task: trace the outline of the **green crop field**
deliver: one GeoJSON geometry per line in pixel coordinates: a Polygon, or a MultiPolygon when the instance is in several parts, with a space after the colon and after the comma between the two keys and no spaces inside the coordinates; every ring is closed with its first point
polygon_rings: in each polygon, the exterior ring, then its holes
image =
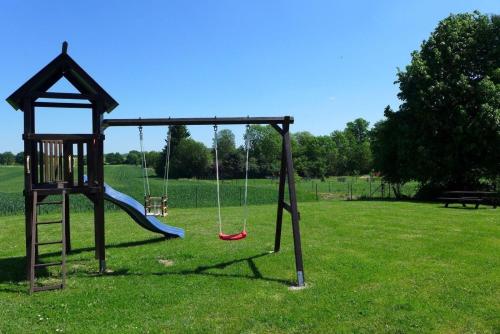
{"type": "MultiPolygon", "coordinates": [[[[0,333],[160,333],[321,333],[342,332],[425,333],[499,333],[500,326],[500,211],[485,207],[480,209],[444,208],[440,205],[403,202],[357,201],[321,201],[300,203],[304,260],[307,288],[299,291],[288,290],[295,278],[291,232],[288,216],[284,227],[282,252],[275,254],[269,253],[273,245],[275,205],[250,206],[249,237],[239,242],[225,242],[218,240],[215,208],[172,209],[169,223],[186,229],[186,239],[165,240],[140,228],[122,211],[108,211],[106,228],[108,273],[102,276],[96,275],[97,265],[93,252],[93,227],[91,214],[77,213],[72,216],[73,253],[68,257],[69,276],[66,290],[28,295],[24,272],[24,221],[22,216],[0,216],[0,333]]],[[[228,229],[239,228],[242,209],[238,207],[225,207],[222,213],[228,229]]],[[[52,255],[43,259],[49,261],[56,258],[52,255]]]]}
{"type": "MultiPolygon", "coordinates": [[[[300,179],[296,183],[298,202],[308,202],[322,200],[350,198],[352,192],[353,198],[369,198],[371,192],[375,198],[390,197],[394,195],[388,186],[382,187],[379,179],[370,180],[362,177],[336,177],[321,181],[300,179]]],[[[183,180],[170,180],[168,188],[169,198],[169,207],[174,208],[212,207],[216,205],[216,188],[215,181],[211,180],[181,179],[183,180]]],[[[22,214],[24,210],[24,203],[22,194],[23,186],[23,170],[21,166],[0,166],[0,215],[22,214]]],[[[142,173],[140,166],[119,165],[117,166],[105,166],[105,178],[107,183],[116,189],[132,196],[141,202],[143,201],[144,191],[142,173]]],[[[276,179],[249,179],[248,199],[250,205],[272,204],[276,202],[278,189],[278,183],[276,179]]],[[[223,206],[239,206],[243,204],[244,186],[244,180],[222,180],[221,185],[221,198],[223,206]]],[[[85,212],[91,209],[90,202],[82,196],[75,196],[71,202],[72,212],[85,212]]],[[[150,171],[154,175],[150,179],[150,187],[152,196],[160,196],[163,192],[163,179],[157,177],[150,171]]],[[[413,183],[403,186],[403,193],[410,196],[415,193],[417,185],[413,183]]],[[[107,203],[107,210],[115,210],[113,204],[107,203]]]]}

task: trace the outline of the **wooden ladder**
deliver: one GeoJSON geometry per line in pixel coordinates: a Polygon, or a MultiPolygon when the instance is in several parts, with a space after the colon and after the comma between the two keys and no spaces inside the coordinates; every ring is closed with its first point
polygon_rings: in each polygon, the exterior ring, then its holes
{"type": "Polygon", "coordinates": [[[60,201],[43,201],[38,202],[38,192],[33,190],[33,205],[32,209],[30,258],[29,289],[30,294],[40,291],[59,289],[64,289],[66,282],[66,254],[65,207],[66,191],[62,190],[60,201]],[[61,267],[61,284],[45,285],[37,285],[36,274],[37,269],[48,268],[46,267],[59,266],[61,267]],[[39,246],[50,245],[55,244],[62,244],[61,257],[61,261],[59,262],[37,263],[39,256],[39,246]],[[38,236],[38,228],[42,225],[51,225],[54,224],[60,224],[61,228],[61,240],[44,241],[40,242],[38,236]],[[43,205],[61,205],[61,219],[53,221],[38,221],[38,208],[43,205]]]}

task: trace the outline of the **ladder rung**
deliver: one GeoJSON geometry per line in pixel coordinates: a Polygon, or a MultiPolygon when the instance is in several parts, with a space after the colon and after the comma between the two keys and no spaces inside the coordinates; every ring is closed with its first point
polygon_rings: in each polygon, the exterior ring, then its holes
{"type": "Polygon", "coordinates": [[[45,205],[60,205],[64,203],[61,201],[50,201],[48,202],[41,202],[37,203],[38,206],[45,205]]]}
{"type": "Polygon", "coordinates": [[[60,224],[64,221],[60,220],[57,220],[59,221],[52,221],[38,222],[35,224],[39,225],[54,224],[60,224]]]}
{"type": "Polygon", "coordinates": [[[38,242],[34,244],[36,245],[43,245],[58,244],[62,244],[62,241],[52,241],[48,242],[38,242]]]}
{"type": "Polygon", "coordinates": [[[54,266],[61,265],[64,263],[60,262],[53,262],[49,263],[43,263],[35,264],[34,267],[36,268],[40,268],[54,266]]]}
{"type": "Polygon", "coordinates": [[[57,285],[39,286],[37,286],[33,287],[33,292],[44,291],[50,290],[63,289],[63,284],[57,284],[57,285]]]}

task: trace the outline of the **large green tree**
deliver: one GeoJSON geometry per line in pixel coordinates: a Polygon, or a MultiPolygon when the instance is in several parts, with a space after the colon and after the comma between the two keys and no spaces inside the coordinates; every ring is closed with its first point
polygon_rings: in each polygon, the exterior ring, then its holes
{"type": "Polygon", "coordinates": [[[277,175],[279,172],[280,164],[281,142],[281,135],[271,126],[251,125],[246,136],[249,136],[250,146],[250,154],[251,158],[250,171],[251,176],[256,177],[261,177],[277,175]]]}
{"type": "Polygon", "coordinates": [[[219,173],[222,178],[238,178],[243,176],[242,172],[244,163],[243,161],[245,152],[236,148],[235,139],[235,135],[231,130],[227,129],[223,129],[217,132],[217,136],[214,140],[213,147],[215,147],[215,140],[217,140],[218,155],[219,163],[219,173]]]}
{"type": "Polygon", "coordinates": [[[369,122],[361,118],[358,118],[352,122],[348,122],[344,131],[344,134],[348,144],[347,151],[346,172],[350,175],[365,174],[371,171],[370,170],[372,165],[372,160],[370,144],[370,139],[369,122]]]}
{"type": "Polygon", "coordinates": [[[211,154],[204,144],[196,141],[191,138],[185,138],[178,143],[176,147],[176,154],[171,156],[170,176],[173,178],[182,178],[203,177],[207,175],[210,164],[211,154]]]}
{"type": "Polygon", "coordinates": [[[122,155],[120,153],[116,152],[117,153],[109,153],[105,155],[105,162],[108,164],[114,165],[123,164],[125,160],[124,159],[122,155]]]}
{"type": "Polygon", "coordinates": [[[0,164],[3,165],[13,165],[15,162],[15,155],[11,152],[7,151],[9,152],[0,153],[0,164]]]}
{"type": "Polygon", "coordinates": [[[156,174],[163,177],[165,171],[168,143],[168,137],[170,137],[170,158],[171,164],[170,168],[174,170],[179,170],[183,167],[174,164],[178,161],[183,161],[182,157],[179,157],[180,152],[177,150],[177,146],[184,140],[190,137],[189,131],[185,125],[173,125],[168,128],[169,134],[166,134],[165,141],[165,145],[161,153],[158,158],[154,162],[154,164],[150,163],[149,162],[150,166],[154,166],[156,174]],[[172,160],[174,162],[172,165],[172,160]]]}
{"type": "Polygon", "coordinates": [[[136,165],[141,165],[141,154],[139,151],[135,150],[132,150],[128,152],[128,153],[125,160],[125,164],[136,165]]]}
{"type": "Polygon", "coordinates": [[[315,136],[308,132],[300,132],[295,134],[294,135],[294,156],[295,168],[299,175],[307,177],[316,177],[323,178],[330,172],[336,158],[336,148],[332,139],[330,136],[315,136]]]}
{"type": "Polygon", "coordinates": [[[422,43],[420,50],[412,53],[411,63],[402,71],[398,72],[399,96],[402,103],[397,113],[386,109],[386,119],[374,128],[374,149],[376,164],[384,176],[403,182],[413,179],[421,182],[423,189],[440,190],[450,188],[475,188],[483,178],[494,179],[500,171],[500,89],[500,17],[483,15],[475,12],[466,14],[452,15],[441,21],[428,39],[422,43]]]}
{"type": "Polygon", "coordinates": [[[24,163],[24,152],[20,152],[15,155],[15,163],[21,165],[25,164],[24,163]]]}

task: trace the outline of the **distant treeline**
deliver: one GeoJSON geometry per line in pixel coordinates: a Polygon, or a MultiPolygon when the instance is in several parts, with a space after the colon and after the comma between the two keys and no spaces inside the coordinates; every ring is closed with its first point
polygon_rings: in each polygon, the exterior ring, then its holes
{"type": "MultiPolygon", "coordinates": [[[[300,132],[292,134],[292,146],[296,171],[301,177],[320,178],[339,175],[353,175],[369,173],[372,169],[372,155],[370,147],[370,136],[369,123],[361,118],[349,123],[343,131],[334,131],[329,135],[315,136],[308,132],[300,132]]],[[[174,178],[197,177],[214,177],[214,153],[213,146],[209,147],[192,139],[186,127],[182,126],[171,127],[171,138],[170,177],[174,178]]],[[[250,177],[270,177],[278,175],[280,166],[281,137],[272,127],[255,125],[250,127],[248,132],[250,147],[249,172],[250,177]]],[[[228,129],[223,129],[218,132],[218,145],[221,175],[225,178],[243,178],[245,163],[245,146],[236,147],[234,133],[228,129]]],[[[126,154],[116,153],[109,153],[105,155],[106,164],[121,164],[142,165],[141,151],[133,150],[126,154]]],[[[155,169],[158,175],[163,175],[165,163],[166,148],[162,152],[152,151],[145,152],[147,166],[155,169]]]]}
{"type": "MultiPolygon", "coordinates": [[[[348,123],[343,131],[334,131],[329,135],[315,136],[308,132],[297,132],[292,135],[292,148],[296,171],[301,177],[320,178],[329,176],[366,174],[372,170],[372,155],[370,147],[370,136],[369,123],[361,118],[348,123]]],[[[192,139],[186,127],[182,126],[171,127],[171,144],[170,177],[174,178],[197,177],[214,177],[214,154],[213,147],[209,147],[192,139]]],[[[281,136],[270,126],[255,126],[250,127],[248,132],[250,147],[249,171],[250,177],[270,177],[278,175],[280,166],[281,142],[281,136]]],[[[243,178],[245,163],[245,146],[236,147],[234,133],[228,129],[223,129],[218,132],[218,144],[221,176],[225,178],[243,178]]],[[[105,154],[105,163],[112,165],[126,164],[133,165],[142,165],[141,151],[133,150],[127,153],[111,153],[105,154]]],[[[154,151],[145,152],[147,166],[155,169],[158,175],[163,175],[165,163],[165,148],[162,152],[154,151]]],[[[14,154],[10,152],[0,153],[0,164],[6,165],[23,164],[23,153],[14,154]]]]}

